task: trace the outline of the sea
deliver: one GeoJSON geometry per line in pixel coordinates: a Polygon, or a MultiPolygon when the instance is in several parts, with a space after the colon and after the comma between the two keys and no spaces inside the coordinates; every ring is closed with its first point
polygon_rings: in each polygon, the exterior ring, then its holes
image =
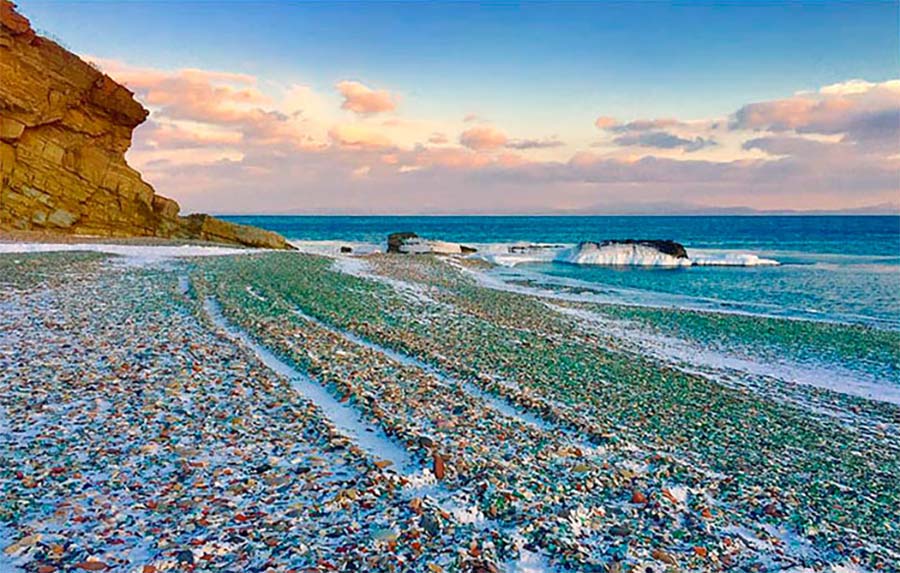
{"type": "Polygon", "coordinates": [[[571,247],[581,242],[620,239],[669,239],[684,245],[692,259],[740,260],[748,254],[779,263],[775,265],[733,266],[717,265],[670,268],[657,266],[608,266],[566,263],[521,257],[492,271],[499,280],[589,291],[610,302],[714,310],[860,324],[900,331],[900,216],[225,216],[229,220],[275,231],[301,246],[346,244],[359,250],[383,248],[388,234],[408,230],[424,237],[472,245],[485,253],[500,253],[517,244],[541,244],[571,247]]]}

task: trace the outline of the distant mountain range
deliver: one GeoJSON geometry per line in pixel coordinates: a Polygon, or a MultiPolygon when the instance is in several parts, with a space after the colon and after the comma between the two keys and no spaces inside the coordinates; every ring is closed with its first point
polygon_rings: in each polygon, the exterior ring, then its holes
{"type": "Polygon", "coordinates": [[[679,216],[702,215],[757,215],[761,216],[796,215],[900,215],[900,203],[883,203],[853,208],[839,209],[783,210],[762,210],[744,206],[720,207],[686,204],[656,202],[650,203],[605,205],[571,210],[493,212],[489,213],[464,211],[407,212],[399,213],[367,212],[354,208],[348,208],[343,210],[311,211],[290,210],[278,212],[256,213],[218,213],[223,216],[236,215],[307,216],[319,215],[324,216],[486,216],[492,215],[503,216],[583,216],[588,215],[655,216],[668,215],[679,216]]]}

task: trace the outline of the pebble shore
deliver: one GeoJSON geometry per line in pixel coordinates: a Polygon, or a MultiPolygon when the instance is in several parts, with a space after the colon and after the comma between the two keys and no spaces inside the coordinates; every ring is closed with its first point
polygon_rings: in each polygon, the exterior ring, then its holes
{"type": "Polygon", "coordinates": [[[381,255],[337,260],[293,253],[179,259],[134,266],[94,253],[0,255],[0,535],[5,538],[0,566],[23,572],[84,571],[466,571],[475,572],[576,571],[661,573],[665,571],[898,571],[900,440],[888,428],[900,420],[897,406],[819,392],[834,407],[855,407],[868,423],[851,425],[744,386],[725,386],[642,354],[535,297],[484,288],[455,260],[381,255]]]}

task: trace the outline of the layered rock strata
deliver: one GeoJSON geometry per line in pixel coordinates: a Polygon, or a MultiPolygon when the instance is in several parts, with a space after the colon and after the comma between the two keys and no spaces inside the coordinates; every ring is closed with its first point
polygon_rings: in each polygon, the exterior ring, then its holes
{"type": "Polygon", "coordinates": [[[10,1],[0,0],[0,231],[38,231],[113,237],[141,236],[210,241],[266,248],[291,248],[281,235],[259,229],[227,222],[207,215],[180,216],[177,201],[158,195],[125,160],[134,129],[146,119],[149,113],[122,85],[56,43],[36,34],[26,17],[20,15],[10,1]]]}

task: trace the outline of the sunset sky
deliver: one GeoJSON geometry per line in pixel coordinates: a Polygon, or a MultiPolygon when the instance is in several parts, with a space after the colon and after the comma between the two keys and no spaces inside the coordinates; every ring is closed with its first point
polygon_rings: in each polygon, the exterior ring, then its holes
{"type": "Polygon", "coordinates": [[[900,204],[900,37],[896,2],[714,3],[672,5],[660,2],[568,3],[297,3],[220,1],[181,3],[159,1],[102,2],[19,0],[19,8],[37,28],[127,85],[152,114],[137,131],[128,159],[160,193],[178,199],[184,210],[228,213],[663,213],[753,209],[835,210],[900,204]]]}

